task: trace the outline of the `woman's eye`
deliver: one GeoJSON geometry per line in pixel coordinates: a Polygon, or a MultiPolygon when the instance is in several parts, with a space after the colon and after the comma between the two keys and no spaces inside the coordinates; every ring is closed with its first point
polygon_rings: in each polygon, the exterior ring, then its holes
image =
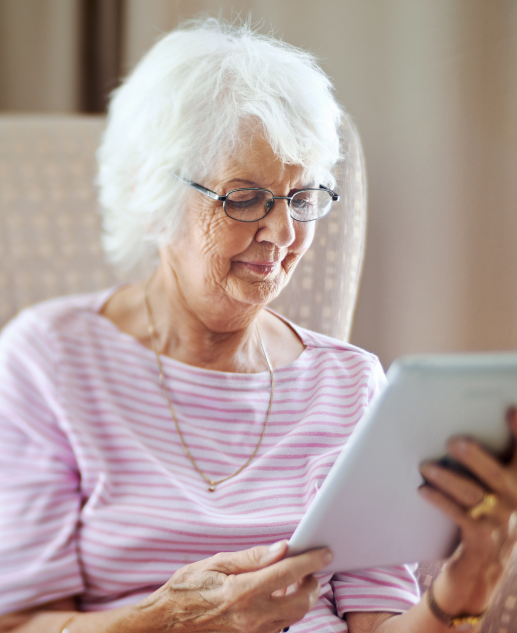
{"type": "Polygon", "coordinates": [[[263,191],[249,190],[233,192],[227,199],[227,205],[231,208],[235,210],[243,211],[265,205],[266,199],[266,195],[263,191]]]}
{"type": "Polygon", "coordinates": [[[314,201],[311,196],[307,196],[297,196],[292,199],[291,205],[297,210],[302,211],[311,209],[314,205],[314,201]]]}
{"type": "Polygon", "coordinates": [[[231,206],[235,208],[242,209],[255,206],[255,205],[259,204],[259,199],[256,197],[247,199],[239,200],[229,200],[228,202],[231,206]]]}

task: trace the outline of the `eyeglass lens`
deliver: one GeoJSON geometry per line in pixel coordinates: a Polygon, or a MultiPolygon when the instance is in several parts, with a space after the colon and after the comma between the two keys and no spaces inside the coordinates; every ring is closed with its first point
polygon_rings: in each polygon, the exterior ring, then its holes
{"type": "MultiPolygon", "coordinates": [[[[229,193],[224,204],[225,211],[229,217],[241,221],[256,221],[266,216],[274,203],[274,198],[271,192],[261,189],[240,189],[229,193]]],[[[300,221],[309,221],[323,217],[329,211],[332,204],[332,195],[324,189],[305,189],[297,192],[292,196],[290,206],[290,213],[293,218],[300,221]]]]}

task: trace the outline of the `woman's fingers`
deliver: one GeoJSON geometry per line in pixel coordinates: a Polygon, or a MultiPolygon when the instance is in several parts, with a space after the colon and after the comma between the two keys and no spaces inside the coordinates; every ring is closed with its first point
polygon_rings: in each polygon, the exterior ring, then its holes
{"type": "Polygon", "coordinates": [[[426,481],[433,486],[443,491],[454,500],[465,508],[470,508],[482,501],[485,491],[479,484],[471,480],[433,462],[427,462],[421,465],[420,471],[426,481]]]}
{"type": "MultiPolygon", "coordinates": [[[[422,464],[421,473],[432,488],[428,490],[429,486],[424,486],[422,492],[425,496],[428,492],[428,497],[431,502],[437,503],[445,495],[446,501],[441,502],[441,508],[459,527],[466,528],[470,521],[475,521],[482,517],[487,517],[493,526],[501,526],[505,531],[510,524],[510,519],[515,512],[516,508],[505,496],[491,495],[489,500],[496,503],[478,515],[471,512],[485,501],[487,493],[485,488],[476,482],[451,471],[432,462],[422,464]],[[433,494],[433,487],[435,492],[440,494],[433,494]]],[[[512,531],[508,527],[508,532],[512,531]]]]}
{"type": "MultiPolygon", "coordinates": [[[[313,608],[320,594],[320,584],[314,576],[307,576],[298,584],[294,590],[283,596],[271,596],[268,600],[266,607],[275,631],[283,629],[302,619],[306,613],[313,608]]],[[[266,610],[261,609],[262,613],[266,610]]]]}
{"type": "Polygon", "coordinates": [[[454,438],[448,444],[448,448],[451,455],[462,464],[465,466],[485,484],[486,488],[499,496],[501,500],[505,500],[512,506],[517,507],[517,474],[514,468],[502,465],[496,458],[486,452],[475,442],[466,438],[454,438]]]}
{"type": "Polygon", "coordinates": [[[297,587],[295,591],[280,597],[272,597],[271,601],[276,609],[281,615],[281,623],[283,628],[292,624],[303,618],[304,615],[313,608],[320,594],[320,584],[314,576],[306,576],[303,580],[297,587]]]}
{"type": "Polygon", "coordinates": [[[319,571],[329,564],[333,558],[332,552],[326,548],[312,550],[299,555],[284,559],[266,568],[257,571],[254,575],[254,581],[261,586],[270,594],[282,588],[290,586],[306,577],[319,571]]]}
{"type": "Polygon", "coordinates": [[[330,550],[323,548],[288,558],[283,558],[287,550],[287,541],[281,541],[270,546],[259,546],[243,551],[218,554],[207,560],[209,570],[228,575],[249,576],[255,584],[260,584],[268,594],[281,590],[322,569],[332,561],[333,556],[330,550]]]}
{"type": "MultiPolygon", "coordinates": [[[[423,465],[421,471],[425,479],[434,487],[440,490],[464,508],[469,509],[481,503],[487,491],[496,495],[498,503],[489,513],[494,516],[498,515],[500,519],[507,517],[517,509],[517,450],[514,450],[514,455],[510,465],[504,465],[471,439],[463,437],[455,437],[448,442],[448,449],[451,456],[470,471],[480,481],[475,481],[431,462],[423,465]]],[[[517,411],[514,407],[507,411],[507,421],[513,435],[517,439],[517,411]]]]}
{"type": "Polygon", "coordinates": [[[260,630],[279,630],[301,619],[313,606],[319,595],[319,584],[312,574],[322,569],[333,559],[329,549],[314,550],[291,558],[283,558],[287,549],[287,543],[283,541],[269,548],[261,546],[240,552],[219,554],[206,561],[205,572],[227,576],[223,582],[223,604],[227,602],[235,612],[238,624],[244,628],[259,625],[260,630]]]}
{"type": "MultiPolygon", "coordinates": [[[[445,469],[439,469],[436,464],[426,464],[422,470],[424,477],[439,487],[444,486],[445,491],[465,507],[470,507],[481,501],[483,493],[487,490],[496,494],[502,502],[513,508],[517,508],[517,441],[514,441],[513,456],[509,465],[504,465],[474,441],[465,437],[455,437],[448,442],[448,449],[451,456],[477,477],[482,484],[457,475],[451,472],[447,477],[445,469]],[[479,495],[477,502],[474,498],[479,495]]],[[[513,436],[517,440],[517,409],[513,407],[507,410],[507,422],[513,436]]]]}
{"type": "Polygon", "coordinates": [[[220,553],[207,560],[213,570],[228,575],[256,571],[273,564],[283,558],[287,550],[287,541],[283,540],[275,543],[270,546],[257,546],[249,549],[235,552],[220,553]]]}
{"type": "Polygon", "coordinates": [[[429,485],[423,485],[418,490],[419,495],[439,509],[447,516],[460,528],[464,527],[468,519],[464,509],[447,496],[429,485]]]}
{"type": "Polygon", "coordinates": [[[319,595],[320,589],[318,581],[310,573],[322,567],[321,549],[306,554],[283,560],[261,570],[227,576],[223,590],[223,604],[234,614],[230,616],[237,630],[262,631],[277,631],[301,619],[314,605],[319,595]],[[300,581],[293,590],[283,596],[278,590],[291,584],[294,578],[300,581]]]}
{"type": "Polygon", "coordinates": [[[499,560],[501,548],[507,537],[507,533],[500,523],[490,519],[476,520],[471,518],[466,510],[441,492],[428,486],[422,486],[418,493],[452,520],[461,529],[463,547],[467,546],[471,552],[481,553],[484,561],[495,559],[499,560]]]}
{"type": "Polygon", "coordinates": [[[440,510],[454,522],[461,530],[463,543],[478,552],[483,551],[486,556],[495,557],[499,561],[506,559],[517,539],[517,512],[500,505],[496,506],[489,514],[478,518],[473,518],[468,510],[462,507],[447,495],[432,487],[425,485],[419,489],[419,494],[440,510]]]}

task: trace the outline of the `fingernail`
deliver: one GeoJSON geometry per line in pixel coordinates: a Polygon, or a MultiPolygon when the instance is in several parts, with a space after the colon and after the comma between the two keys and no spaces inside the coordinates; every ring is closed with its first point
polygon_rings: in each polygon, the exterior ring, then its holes
{"type": "Polygon", "coordinates": [[[424,475],[431,478],[436,478],[440,475],[438,468],[435,466],[429,463],[427,463],[421,470],[424,475]]]}
{"type": "Polygon", "coordinates": [[[457,454],[466,454],[469,449],[469,442],[463,439],[454,439],[453,441],[452,439],[450,446],[451,450],[457,454]]]}
{"type": "Polygon", "coordinates": [[[327,550],[323,556],[323,561],[326,565],[327,564],[331,563],[334,558],[334,556],[331,550],[327,550]]]}
{"type": "Polygon", "coordinates": [[[269,552],[272,553],[278,552],[283,547],[284,543],[284,541],[278,541],[269,546],[269,552]]]}
{"type": "Polygon", "coordinates": [[[285,626],[282,630],[282,633],[287,633],[289,631],[290,627],[288,625],[286,628],[285,626]]]}

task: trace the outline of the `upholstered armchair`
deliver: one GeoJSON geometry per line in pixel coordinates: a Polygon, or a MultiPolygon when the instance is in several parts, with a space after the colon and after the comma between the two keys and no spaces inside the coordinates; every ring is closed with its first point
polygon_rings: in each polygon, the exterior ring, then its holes
{"type": "MultiPolygon", "coordinates": [[[[98,290],[128,280],[123,274],[114,272],[105,262],[100,245],[101,220],[97,212],[95,187],[95,151],[104,126],[102,117],[49,115],[0,115],[0,328],[21,309],[35,302],[60,295],[98,290]]],[[[343,129],[347,159],[339,168],[337,176],[342,198],[326,219],[319,223],[315,242],[295,272],[295,277],[272,306],[299,325],[345,340],[349,337],[363,259],[366,222],[366,193],[363,161],[359,139],[353,127],[349,126],[343,129]]],[[[483,633],[509,633],[517,630],[517,560],[514,560],[510,573],[501,586],[493,606],[482,626],[483,633]]],[[[418,572],[421,587],[425,590],[441,567],[438,563],[420,565],[418,572]]]]}

